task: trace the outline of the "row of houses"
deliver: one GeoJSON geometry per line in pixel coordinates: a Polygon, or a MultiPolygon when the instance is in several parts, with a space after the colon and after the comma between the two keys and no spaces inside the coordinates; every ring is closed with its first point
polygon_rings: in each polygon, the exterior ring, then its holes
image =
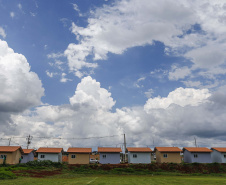
{"type": "MultiPolygon", "coordinates": [[[[123,156],[128,159],[128,163],[134,163],[132,164],[140,163],[147,164],[154,160],[158,163],[180,163],[183,161],[186,163],[210,163],[215,162],[222,163],[226,163],[226,148],[213,148],[209,149],[204,147],[185,147],[181,150],[180,148],[176,147],[155,147],[153,152],[149,147],[142,148],[140,147],[128,147],[126,150],[126,155],[123,156]]],[[[34,149],[23,149],[19,146],[0,146],[0,164],[6,163],[9,164],[26,163],[34,160],[34,149]]],[[[121,163],[122,156],[122,152],[121,148],[105,147],[98,147],[98,162],[102,164],[117,164],[121,163]]],[[[67,162],[70,164],[89,164],[91,158],[92,148],[69,148],[66,153],[67,153],[67,162]]],[[[63,152],[63,148],[40,148],[35,152],[37,155],[37,160],[41,161],[44,160],[50,160],[54,162],[62,162],[63,152]]]]}

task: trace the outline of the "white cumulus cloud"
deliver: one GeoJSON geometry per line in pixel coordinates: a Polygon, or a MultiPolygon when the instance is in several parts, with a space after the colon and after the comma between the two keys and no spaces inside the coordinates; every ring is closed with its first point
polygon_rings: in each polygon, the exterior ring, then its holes
{"type": "Polygon", "coordinates": [[[78,84],[75,93],[75,95],[70,98],[70,102],[72,106],[75,106],[79,104],[83,104],[97,109],[103,109],[110,110],[115,104],[115,102],[111,96],[111,93],[109,92],[105,89],[100,87],[100,83],[88,76],[82,79],[81,83],[78,84]]]}
{"type": "Polygon", "coordinates": [[[206,99],[211,95],[208,90],[209,89],[200,89],[184,88],[177,88],[177,89],[169,93],[170,94],[166,97],[157,97],[148,99],[144,107],[147,112],[151,111],[151,109],[164,109],[168,108],[171,104],[176,104],[183,107],[187,105],[196,106],[208,100],[206,99]]]}
{"type": "Polygon", "coordinates": [[[41,82],[36,73],[30,71],[30,67],[25,57],[21,54],[15,53],[8,45],[5,41],[0,41],[0,88],[0,111],[7,112],[15,112],[22,111],[32,106],[40,105],[41,101],[41,98],[44,94],[44,90],[41,82]]]}

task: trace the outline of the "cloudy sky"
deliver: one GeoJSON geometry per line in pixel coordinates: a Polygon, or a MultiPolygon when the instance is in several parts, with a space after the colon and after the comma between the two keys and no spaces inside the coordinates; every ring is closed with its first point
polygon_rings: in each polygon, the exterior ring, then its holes
{"type": "Polygon", "coordinates": [[[71,0],[65,1],[43,0],[19,1],[14,0],[8,1],[0,0],[0,145],[7,145],[11,137],[11,145],[20,145],[26,148],[26,136],[33,136],[31,147],[71,147],[122,146],[124,132],[126,136],[128,146],[152,147],[157,146],[194,146],[194,137],[198,146],[208,147],[225,146],[226,138],[226,43],[226,0],[129,0],[71,0]],[[96,138],[103,136],[113,137],[96,138]]]}

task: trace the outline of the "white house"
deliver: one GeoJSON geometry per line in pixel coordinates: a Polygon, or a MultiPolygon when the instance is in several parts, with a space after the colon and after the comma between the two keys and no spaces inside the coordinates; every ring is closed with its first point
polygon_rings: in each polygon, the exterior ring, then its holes
{"type": "Polygon", "coordinates": [[[147,147],[143,148],[139,147],[129,147],[127,148],[128,154],[128,163],[145,163],[143,164],[151,163],[151,154],[152,150],[151,149],[147,147]]]}
{"type": "Polygon", "coordinates": [[[226,148],[212,148],[210,149],[214,152],[211,153],[212,162],[222,163],[226,163],[226,148]]]}
{"type": "Polygon", "coordinates": [[[35,152],[38,153],[38,160],[49,160],[53,162],[62,162],[62,156],[63,148],[40,148],[35,152]]]}

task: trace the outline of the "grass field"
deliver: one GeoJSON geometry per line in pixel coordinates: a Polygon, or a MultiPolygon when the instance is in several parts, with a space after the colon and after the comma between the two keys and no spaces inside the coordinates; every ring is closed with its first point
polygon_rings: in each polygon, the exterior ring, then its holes
{"type": "Polygon", "coordinates": [[[69,184],[88,185],[86,184],[95,185],[144,185],[148,185],[181,184],[179,185],[187,184],[191,185],[193,184],[197,185],[208,184],[226,184],[226,164],[178,164],[170,163],[164,164],[132,165],[128,164],[110,165],[69,165],[65,163],[54,163],[50,161],[34,161],[26,164],[0,166],[0,185],[34,185],[38,184],[42,185],[69,184]]]}
{"type": "Polygon", "coordinates": [[[88,184],[93,185],[135,185],[139,184],[144,185],[174,184],[182,184],[180,185],[187,184],[191,185],[194,184],[200,184],[198,185],[206,184],[204,185],[211,184],[226,184],[226,177],[196,176],[153,176],[147,175],[143,176],[133,175],[84,175],[80,174],[79,176],[78,174],[74,176],[66,176],[58,175],[46,178],[38,178],[24,177],[20,177],[16,179],[10,180],[2,180],[1,179],[0,184],[5,185],[26,185],[35,184],[39,185],[43,184],[47,185],[49,184],[53,185],[58,184],[73,185],[71,184],[86,185],[88,184]]]}

